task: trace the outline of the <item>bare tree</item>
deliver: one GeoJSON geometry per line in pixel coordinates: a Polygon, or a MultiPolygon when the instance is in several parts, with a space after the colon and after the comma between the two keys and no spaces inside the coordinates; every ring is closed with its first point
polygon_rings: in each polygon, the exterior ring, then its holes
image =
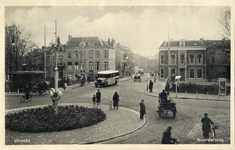
{"type": "Polygon", "coordinates": [[[217,19],[219,23],[222,30],[222,33],[218,31],[221,36],[224,36],[222,37],[226,40],[230,40],[231,34],[231,12],[230,10],[226,10],[226,11],[221,12],[219,18],[217,19]]]}
{"type": "Polygon", "coordinates": [[[37,45],[31,41],[31,33],[29,32],[24,31],[24,30],[14,23],[11,26],[5,25],[5,62],[7,74],[8,74],[12,71],[17,71],[19,70],[22,63],[23,58],[27,52],[37,45]]]}

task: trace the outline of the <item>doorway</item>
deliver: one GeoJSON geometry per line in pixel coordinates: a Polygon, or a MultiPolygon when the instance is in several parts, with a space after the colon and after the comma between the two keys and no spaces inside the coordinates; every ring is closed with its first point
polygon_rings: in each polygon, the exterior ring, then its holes
{"type": "Polygon", "coordinates": [[[180,68],[180,77],[181,75],[180,81],[185,81],[185,68],[180,68]]]}

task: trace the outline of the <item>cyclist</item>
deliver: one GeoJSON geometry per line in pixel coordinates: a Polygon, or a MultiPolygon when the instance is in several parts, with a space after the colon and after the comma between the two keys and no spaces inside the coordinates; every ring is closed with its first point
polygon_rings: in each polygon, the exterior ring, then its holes
{"type": "Polygon", "coordinates": [[[29,99],[30,91],[29,85],[27,83],[25,88],[24,92],[25,90],[25,96],[27,101],[29,99]]]}

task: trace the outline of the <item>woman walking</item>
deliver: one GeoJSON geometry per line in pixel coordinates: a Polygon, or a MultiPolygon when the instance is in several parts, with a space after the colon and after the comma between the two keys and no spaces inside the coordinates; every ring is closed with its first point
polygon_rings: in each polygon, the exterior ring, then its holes
{"type": "Polygon", "coordinates": [[[113,96],[113,105],[115,110],[115,108],[116,106],[118,110],[118,108],[119,96],[117,92],[115,92],[113,96]]]}

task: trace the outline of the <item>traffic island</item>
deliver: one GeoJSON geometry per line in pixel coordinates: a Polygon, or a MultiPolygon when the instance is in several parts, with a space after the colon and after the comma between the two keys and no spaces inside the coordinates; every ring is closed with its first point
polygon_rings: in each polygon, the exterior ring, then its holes
{"type": "MultiPolygon", "coordinates": [[[[5,135],[5,145],[31,145],[46,144],[50,145],[57,144],[88,144],[97,143],[105,141],[131,133],[137,130],[142,127],[145,123],[145,119],[141,120],[139,118],[139,113],[135,111],[128,109],[120,107],[117,109],[109,109],[109,106],[103,105],[96,105],[85,103],[69,103],[67,104],[59,104],[62,105],[73,105],[82,106],[86,107],[91,108],[97,107],[104,111],[106,115],[106,120],[103,121],[95,125],[78,129],[69,130],[63,131],[48,132],[36,133],[31,133],[27,132],[25,133],[6,130],[5,135]]],[[[12,113],[28,109],[40,107],[45,107],[43,106],[36,106],[34,107],[22,108],[11,110],[7,110],[6,113],[12,113]]]]}

